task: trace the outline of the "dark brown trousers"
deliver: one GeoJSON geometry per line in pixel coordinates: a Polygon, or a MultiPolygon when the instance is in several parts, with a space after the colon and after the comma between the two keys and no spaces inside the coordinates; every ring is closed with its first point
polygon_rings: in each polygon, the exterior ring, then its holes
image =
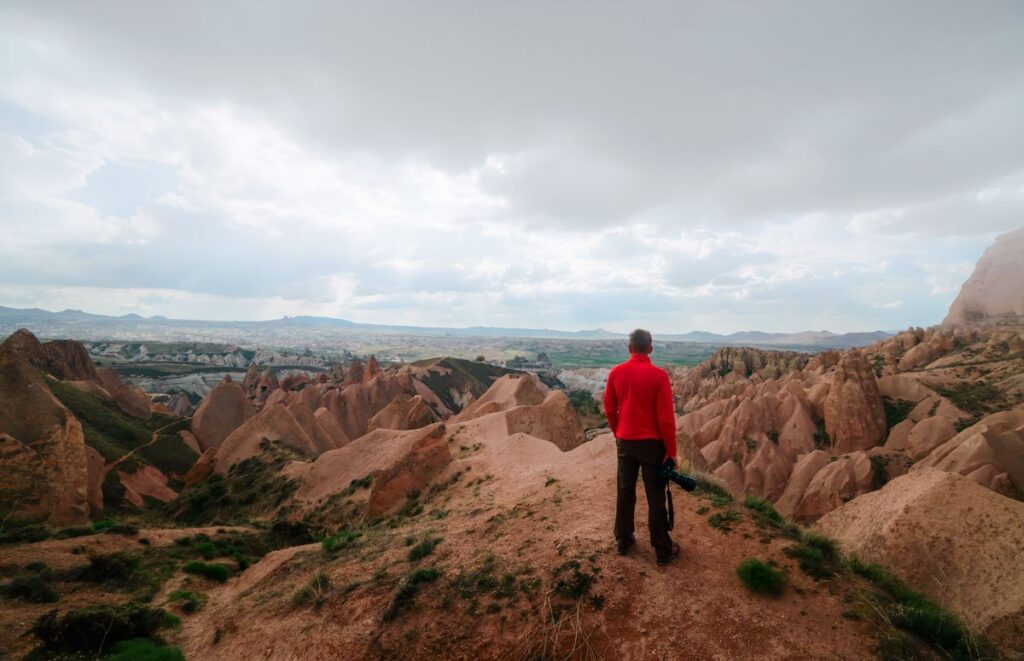
{"type": "Polygon", "coordinates": [[[636,504],[636,491],[638,471],[642,474],[648,509],[648,524],[651,544],[659,556],[670,556],[673,544],[667,529],[666,494],[666,481],[658,476],[658,470],[664,460],[665,446],[661,440],[620,440],[616,440],[618,462],[617,477],[617,496],[614,535],[619,540],[630,538],[634,532],[634,516],[636,504]]]}

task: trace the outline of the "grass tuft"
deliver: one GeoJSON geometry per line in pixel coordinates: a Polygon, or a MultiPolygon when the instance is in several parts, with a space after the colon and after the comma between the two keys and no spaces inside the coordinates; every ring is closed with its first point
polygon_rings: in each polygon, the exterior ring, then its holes
{"type": "Polygon", "coordinates": [[[737,567],[736,573],[744,585],[753,592],[771,596],[780,596],[784,590],[786,583],[786,574],[763,561],[755,558],[749,558],[742,561],[737,567]]]}
{"type": "Polygon", "coordinates": [[[195,561],[184,564],[183,570],[187,573],[201,576],[219,582],[226,582],[231,575],[231,569],[227,565],[220,563],[210,563],[195,561]]]}

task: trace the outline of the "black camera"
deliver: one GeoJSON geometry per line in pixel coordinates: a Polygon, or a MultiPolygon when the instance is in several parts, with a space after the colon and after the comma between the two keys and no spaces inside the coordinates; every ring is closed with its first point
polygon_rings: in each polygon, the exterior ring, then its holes
{"type": "Polygon", "coordinates": [[[697,487],[697,483],[695,479],[683,473],[676,471],[667,463],[664,463],[659,469],[659,477],[668,480],[677,484],[684,490],[689,492],[692,491],[697,487]]]}

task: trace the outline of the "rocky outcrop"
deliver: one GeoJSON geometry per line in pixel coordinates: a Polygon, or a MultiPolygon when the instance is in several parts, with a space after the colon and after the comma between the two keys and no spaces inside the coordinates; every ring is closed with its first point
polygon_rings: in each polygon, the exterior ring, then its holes
{"type": "Polygon", "coordinates": [[[221,382],[200,404],[192,419],[192,430],[202,449],[217,448],[231,433],[256,414],[255,408],[246,396],[241,386],[233,382],[221,382]]]}
{"type": "Polygon", "coordinates": [[[21,355],[32,365],[58,379],[74,381],[97,380],[96,368],[85,347],[79,342],[71,340],[56,340],[42,343],[28,330],[20,329],[8,337],[0,346],[0,350],[5,350],[21,355]]]}
{"type": "Polygon", "coordinates": [[[551,391],[539,405],[529,405],[517,406],[505,412],[508,434],[525,433],[551,442],[563,451],[568,451],[586,442],[583,426],[577,413],[566,394],[561,391],[551,391]]]}
{"type": "Polygon", "coordinates": [[[885,440],[887,425],[880,392],[872,368],[859,351],[849,351],[842,354],[832,380],[828,395],[824,404],[824,417],[826,430],[831,439],[834,450],[838,452],[848,452],[870,448],[880,444],[885,440]]]}
{"type": "Polygon", "coordinates": [[[518,406],[534,406],[543,403],[549,389],[541,383],[536,375],[525,373],[519,374],[510,374],[497,379],[483,395],[462,410],[453,420],[460,422],[470,420],[493,412],[509,410],[518,406]]]}
{"type": "Polygon", "coordinates": [[[260,371],[256,363],[251,362],[243,378],[242,384],[242,388],[247,397],[254,398],[257,396],[261,377],[260,371]]]}
{"type": "Polygon", "coordinates": [[[45,377],[22,356],[15,352],[0,350],[0,469],[4,475],[0,482],[0,511],[17,519],[41,519],[60,526],[81,524],[87,521],[90,513],[89,484],[89,463],[81,424],[52,394],[46,384],[45,377]]]}
{"type": "Polygon", "coordinates": [[[138,387],[127,384],[110,368],[100,368],[96,370],[99,384],[108,392],[117,406],[124,412],[139,419],[148,420],[152,414],[151,402],[147,394],[138,387]]]}
{"type": "Polygon", "coordinates": [[[1024,318],[1024,228],[1001,235],[984,253],[970,276],[951,305],[943,324],[962,324],[1002,318],[1024,318]]]}
{"type": "Polygon", "coordinates": [[[830,463],[832,456],[824,450],[816,450],[801,456],[794,466],[783,492],[775,504],[778,512],[787,518],[792,518],[801,502],[811,482],[817,474],[821,470],[830,463]]]}
{"type": "Polygon", "coordinates": [[[875,493],[867,494],[823,517],[815,527],[838,541],[844,551],[866,561],[879,563],[893,570],[903,581],[959,614],[971,628],[1010,649],[1024,649],[1024,581],[1024,504],[1001,496],[955,473],[923,468],[897,478],[875,493]]]}
{"type": "Polygon", "coordinates": [[[443,423],[439,423],[415,441],[410,450],[401,460],[374,477],[372,487],[366,507],[366,518],[371,520],[394,512],[407,503],[411,494],[421,492],[450,464],[452,460],[443,423]]]}
{"type": "Polygon", "coordinates": [[[379,428],[384,429],[406,430],[420,428],[438,421],[438,417],[420,395],[414,395],[400,394],[368,421],[367,430],[372,431],[379,428]]]}
{"type": "Polygon", "coordinates": [[[162,472],[150,464],[140,466],[131,473],[119,470],[116,471],[119,480],[124,489],[124,500],[138,508],[146,507],[147,499],[163,502],[169,502],[176,497],[177,493],[168,486],[168,477],[162,472]]]}
{"type": "Polygon", "coordinates": [[[214,472],[216,461],[216,449],[212,448],[206,450],[184,476],[183,481],[186,488],[204,481],[214,472]]]}
{"type": "Polygon", "coordinates": [[[280,403],[266,406],[256,415],[250,418],[239,427],[230,433],[217,448],[216,463],[216,471],[223,473],[236,463],[258,455],[261,451],[261,444],[265,441],[279,441],[285,446],[303,455],[314,455],[322,451],[318,444],[317,431],[314,425],[314,416],[302,402],[296,402],[291,405],[280,403]]]}
{"type": "Polygon", "coordinates": [[[919,460],[925,457],[938,447],[956,435],[956,430],[949,420],[940,416],[934,416],[923,420],[913,425],[908,434],[903,448],[908,456],[915,461],[919,460]]]}
{"type": "Polygon", "coordinates": [[[1011,410],[988,416],[937,447],[911,468],[911,472],[934,468],[962,475],[998,493],[1020,500],[1024,500],[1024,405],[1011,410]]]}
{"type": "Polygon", "coordinates": [[[874,470],[869,455],[864,452],[856,452],[849,455],[831,459],[829,463],[819,470],[810,481],[793,513],[794,519],[801,522],[813,521],[849,501],[873,490],[876,486],[874,470]]]}

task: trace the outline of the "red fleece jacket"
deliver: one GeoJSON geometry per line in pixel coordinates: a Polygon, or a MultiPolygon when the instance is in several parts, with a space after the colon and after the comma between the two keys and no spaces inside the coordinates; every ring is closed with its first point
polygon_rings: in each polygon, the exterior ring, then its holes
{"type": "Polygon", "coordinates": [[[652,364],[648,354],[631,354],[631,359],[611,369],[604,395],[605,413],[610,427],[616,438],[625,441],[660,439],[665,445],[667,458],[675,459],[677,452],[675,411],[670,381],[666,372],[652,364]]]}

